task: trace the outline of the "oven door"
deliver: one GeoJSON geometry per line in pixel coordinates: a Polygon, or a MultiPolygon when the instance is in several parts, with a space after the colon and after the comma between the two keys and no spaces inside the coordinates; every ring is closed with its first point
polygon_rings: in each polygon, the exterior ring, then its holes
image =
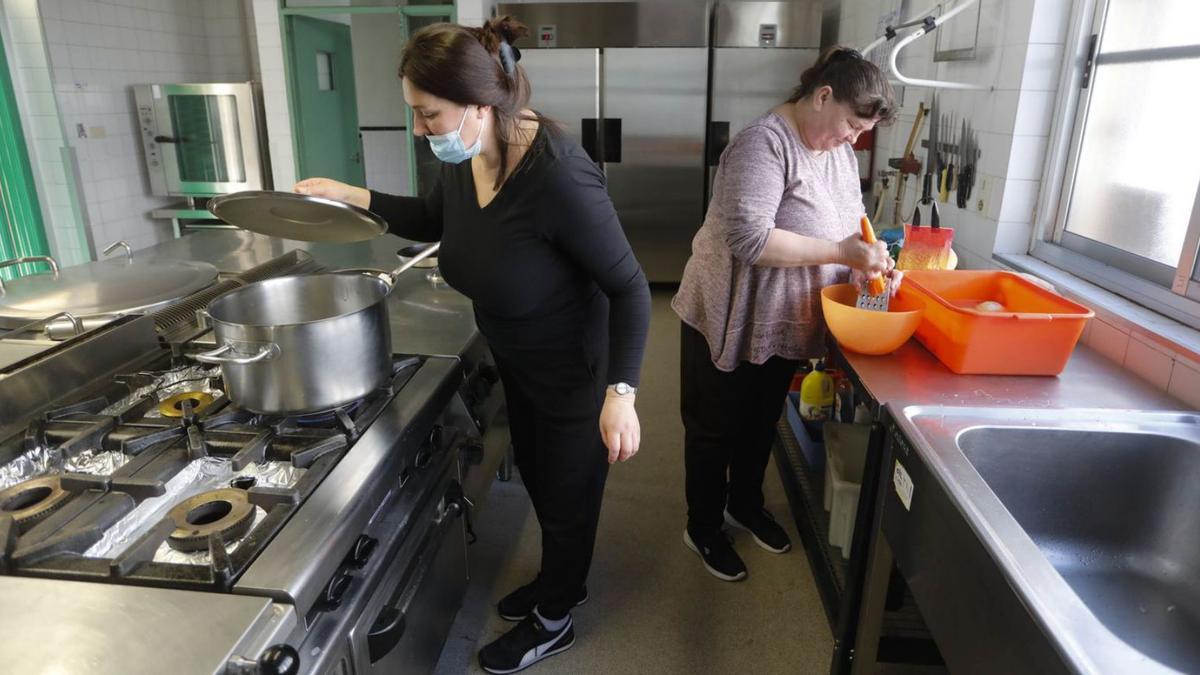
{"type": "Polygon", "coordinates": [[[155,127],[148,132],[151,136],[145,140],[148,148],[156,147],[160,156],[166,191],[170,195],[208,196],[263,188],[263,173],[258,142],[254,90],[250,83],[154,85],[150,87],[155,127]]]}
{"type": "Polygon", "coordinates": [[[412,549],[405,547],[390,564],[389,578],[379,589],[380,602],[369,603],[351,631],[350,638],[356,675],[419,673],[430,673],[437,662],[464,595],[468,579],[466,547],[461,484],[453,478],[438,485],[439,495],[420,517],[425,529],[412,549]]]}

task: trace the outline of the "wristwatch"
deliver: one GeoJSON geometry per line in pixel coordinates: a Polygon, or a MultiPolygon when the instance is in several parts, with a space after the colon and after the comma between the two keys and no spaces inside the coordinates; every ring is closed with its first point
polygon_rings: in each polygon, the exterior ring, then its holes
{"type": "Polygon", "coordinates": [[[637,392],[637,388],[624,382],[620,382],[608,385],[607,389],[612,391],[619,396],[624,396],[634,394],[637,392]]]}

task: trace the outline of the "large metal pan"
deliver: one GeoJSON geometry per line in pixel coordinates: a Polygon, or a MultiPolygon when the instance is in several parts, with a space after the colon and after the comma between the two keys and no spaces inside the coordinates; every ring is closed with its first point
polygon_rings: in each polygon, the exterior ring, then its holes
{"type": "Polygon", "coordinates": [[[284,277],[262,281],[230,292],[214,300],[208,307],[216,340],[216,349],[194,356],[201,362],[220,365],[228,397],[237,405],[257,413],[290,415],[330,410],[353,402],[384,384],[391,373],[391,342],[387,298],[398,276],[426,258],[436,254],[441,245],[434,244],[386,275],[335,273],[284,277]]]}

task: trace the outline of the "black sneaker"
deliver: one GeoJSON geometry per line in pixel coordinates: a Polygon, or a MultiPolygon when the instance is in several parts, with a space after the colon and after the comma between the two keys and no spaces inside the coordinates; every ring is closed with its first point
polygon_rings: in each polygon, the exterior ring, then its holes
{"type": "Polygon", "coordinates": [[[748,575],[744,563],[733,548],[725,532],[719,532],[714,536],[697,541],[693,540],[690,532],[685,529],[683,540],[686,546],[699,556],[708,572],[720,579],[726,581],[740,581],[748,575]]]}
{"type": "Polygon", "coordinates": [[[557,631],[548,630],[532,611],[528,616],[501,637],[484,647],[479,653],[479,664],[486,672],[498,674],[515,673],[536,663],[541,660],[569,649],[574,643],[575,638],[572,622],[569,614],[565,625],[557,631]]]}
{"type": "Polygon", "coordinates": [[[780,526],[766,509],[761,509],[757,515],[736,517],[727,509],[724,514],[725,520],[729,525],[748,531],[759,546],[768,551],[779,554],[789,551],[791,547],[790,539],[784,529],[780,526]]]}
{"type": "MultiPolygon", "coordinates": [[[[500,600],[497,606],[499,617],[509,621],[521,621],[529,615],[537,604],[540,577],[527,584],[515,590],[500,600]]],[[[584,586],[574,606],[580,606],[587,602],[588,598],[587,588],[584,586]]]]}

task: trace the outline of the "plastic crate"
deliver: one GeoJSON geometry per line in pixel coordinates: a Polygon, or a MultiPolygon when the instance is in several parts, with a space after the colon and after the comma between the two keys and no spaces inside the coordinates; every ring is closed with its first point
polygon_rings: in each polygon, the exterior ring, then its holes
{"type": "Polygon", "coordinates": [[[826,455],[822,438],[821,422],[812,422],[803,420],[799,413],[799,394],[795,392],[788,392],[788,403],[785,407],[788,424],[801,449],[802,455],[814,477],[824,474],[826,455]]]}
{"type": "Polygon", "coordinates": [[[961,374],[1055,375],[1062,372],[1087,322],[1093,315],[1092,311],[1016,274],[1002,271],[964,271],[908,271],[892,305],[896,309],[923,308],[924,313],[915,333],[915,338],[953,372],[961,374]],[[976,310],[975,306],[984,301],[994,301],[1002,304],[1007,311],[989,312],[976,310]]]}
{"type": "Polygon", "coordinates": [[[858,424],[829,422],[824,427],[826,452],[825,495],[826,509],[830,511],[829,543],[840,548],[844,559],[849,559],[854,528],[871,428],[871,424],[858,424]]]}

